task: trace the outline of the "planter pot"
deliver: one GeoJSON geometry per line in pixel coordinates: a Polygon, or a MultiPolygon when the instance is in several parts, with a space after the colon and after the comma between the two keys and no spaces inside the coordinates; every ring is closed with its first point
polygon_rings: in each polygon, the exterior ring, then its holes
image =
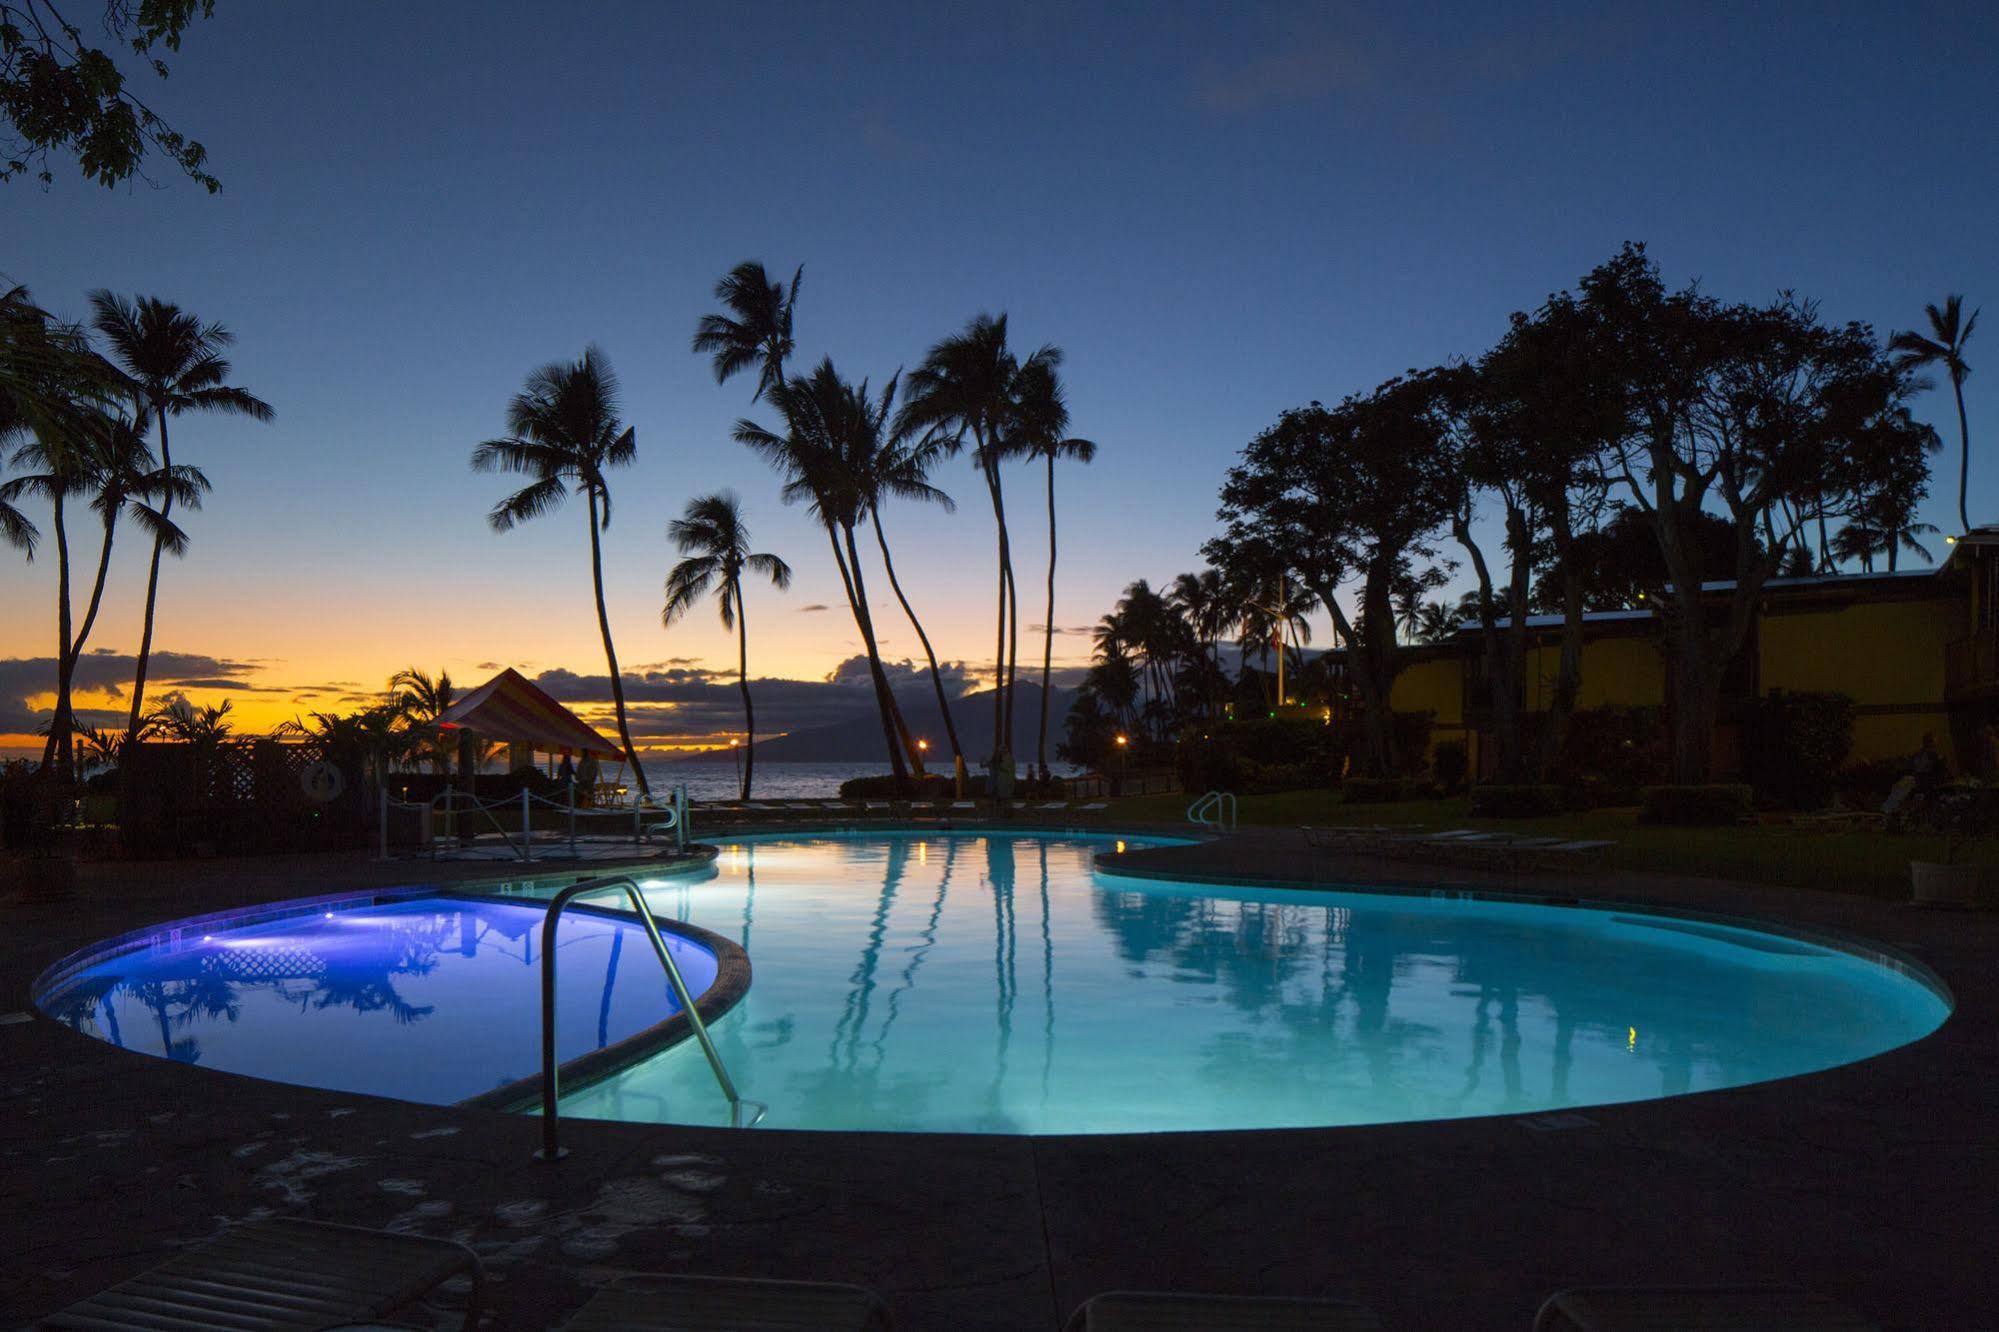
{"type": "Polygon", "coordinates": [[[1914,861],[1910,864],[1912,887],[1912,903],[1921,906],[1969,907],[1975,905],[1980,878],[1979,866],[1975,865],[1958,865],[1914,861]]]}
{"type": "Polygon", "coordinates": [[[76,882],[75,864],[71,859],[59,857],[30,857],[16,862],[15,880],[21,900],[25,902],[40,902],[64,900],[74,895],[76,882]]]}

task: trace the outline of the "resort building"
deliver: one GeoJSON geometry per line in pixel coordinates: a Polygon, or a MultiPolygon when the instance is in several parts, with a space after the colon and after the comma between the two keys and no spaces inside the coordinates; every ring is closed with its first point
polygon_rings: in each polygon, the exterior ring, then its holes
{"type": "MultiPolygon", "coordinates": [[[[1999,526],[1978,528],[1955,543],[1940,568],[1773,579],[1767,584],[1743,649],[1725,679],[1715,745],[1717,772],[1726,776],[1739,766],[1739,726],[1743,702],[1778,690],[1844,693],[1854,701],[1853,763],[1912,755],[1930,733],[1953,770],[1978,773],[1997,759],[1983,733],[1999,716],[1999,526]]],[[[1396,711],[1433,713],[1431,741],[1463,740],[1473,774],[1485,774],[1493,764],[1482,634],[1469,622],[1448,642],[1414,648],[1392,691],[1396,711]]],[[[1661,616],[1648,608],[1586,614],[1579,708],[1664,706],[1670,697],[1671,648],[1661,616]]],[[[1545,710],[1554,691],[1559,663],[1561,616],[1531,616],[1523,687],[1529,712],[1545,710]]],[[[1735,586],[1731,581],[1703,585],[1718,611],[1735,586]]]]}

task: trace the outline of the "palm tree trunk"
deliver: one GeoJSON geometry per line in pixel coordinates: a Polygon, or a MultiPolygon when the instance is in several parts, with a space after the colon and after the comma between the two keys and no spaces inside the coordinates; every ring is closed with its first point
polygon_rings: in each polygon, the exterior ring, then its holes
{"type": "Polygon", "coordinates": [[[1959,504],[1961,531],[1967,533],[1972,529],[1968,517],[1967,495],[1968,489],[1968,427],[1962,391],[1962,374],[1953,370],[1952,379],[1960,425],[1961,449],[1959,504]]]}
{"type": "Polygon", "coordinates": [[[1013,750],[1013,709],[1011,655],[1008,650],[1008,625],[1017,621],[1015,601],[1016,592],[1010,550],[1010,538],[1005,516],[1002,483],[996,462],[987,469],[998,530],[1001,596],[1001,610],[997,648],[998,668],[996,687],[1000,696],[996,703],[996,749],[1011,757],[1013,750]]]}
{"type": "MultiPolygon", "coordinates": [[[[136,657],[134,682],[128,718],[127,741],[135,739],[139,730],[155,622],[156,601],[164,537],[163,533],[156,535],[151,552],[141,638],[136,657]]],[[[167,413],[162,406],[158,410],[163,475],[172,476],[172,468],[167,413]]],[[[162,519],[171,515],[173,496],[170,487],[160,503],[162,519]]]]}
{"type": "Polygon", "coordinates": [[[85,615],[70,647],[73,667],[80,656],[91,632],[100,607],[113,545],[116,518],[114,514],[104,522],[104,536],[91,594],[85,615]]]}
{"type": "Polygon", "coordinates": [[[890,698],[874,654],[873,639],[856,592],[855,583],[834,524],[829,520],[825,524],[836,567],[840,573],[845,591],[857,628],[861,630],[869,661],[871,679],[874,686],[893,778],[899,786],[907,780],[908,773],[903,748],[899,741],[890,710],[890,698]]]}
{"type": "Polygon", "coordinates": [[[964,759],[948,700],[942,685],[938,663],[932,645],[913,608],[900,586],[882,526],[879,509],[874,509],[871,514],[886,573],[892,589],[918,637],[927,659],[930,674],[953,758],[955,780],[959,783],[957,794],[963,796],[964,759]]]}
{"type": "MultiPolygon", "coordinates": [[[[989,463],[981,462],[996,520],[999,565],[998,576],[994,695],[993,757],[1008,750],[1004,732],[1005,636],[1007,612],[1007,542],[1002,501],[994,468],[989,463]]],[[[975,430],[975,446],[983,454],[985,447],[983,433],[975,430]]]]}
{"type": "Polygon", "coordinates": [[[69,747],[71,681],[74,663],[71,653],[72,620],[70,590],[70,564],[62,493],[58,490],[52,501],[53,521],[58,553],[58,620],[59,638],[57,694],[42,762],[42,772],[67,778],[71,770],[69,747]]]}
{"type": "Polygon", "coordinates": [[[740,799],[747,801],[751,798],[754,760],[755,725],[752,699],[747,677],[747,637],[746,618],[739,581],[732,581],[728,592],[734,603],[737,624],[739,645],[739,685],[745,716],[746,738],[740,799]]]}
{"type": "Polygon", "coordinates": [[[603,584],[597,496],[593,488],[589,493],[588,514],[590,527],[593,585],[597,615],[608,668],[621,744],[631,765],[641,799],[650,796],[646,777],[630,738],[623,688],[609,624],[603,584]]]}
{"type": "Polygon", "coordinates": [[[925,773],[922,756],[886,676],[873,628],[871,610],[865,588],[862,565],[851,525],[843,525],[843,532],[860,622],[873,674],[896,735],[914,776],[921,778],[925,773]]]}
{"type": "Polygon", "coordinates": [[[1047,459],[1047,496],[1049,523],[1049,556],[1047,580],[1047,612],[1044,627],[1044,656],[1041,686],[1037,756],[1037,768],[1046,771],[1049,694],[1052,660],[1053,615],[1057,558],[1057,525],[1056,521],[1054,455],[1051,450],[1047,459]]]}

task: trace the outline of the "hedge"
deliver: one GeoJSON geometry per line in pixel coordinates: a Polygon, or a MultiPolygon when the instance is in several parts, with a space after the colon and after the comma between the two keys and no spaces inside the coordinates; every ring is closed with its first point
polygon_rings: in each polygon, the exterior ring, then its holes
{"type": "Polygon", "coordinates": [[[1501,818],[1528,818],[1549,816],[1564,812],[1570,804],[1569,796],[1562,787],[1554,785],[1481,784],[1471,789],[1467,813],[1476,817],[1501,818]]]}
{"type": "Polygon", "coordinates": [[[1718,784],[1714,785],[1663,785],[1641,788],[1639,819],[1641,823],[1686,826],[1732,825],[1752,820],[1754,816],[1753,788],[1744,784],[1718,784]]]}

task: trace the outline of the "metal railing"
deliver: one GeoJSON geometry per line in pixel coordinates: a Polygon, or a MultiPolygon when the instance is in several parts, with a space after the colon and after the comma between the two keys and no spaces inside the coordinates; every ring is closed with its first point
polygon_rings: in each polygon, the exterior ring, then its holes
{"type": "Polygon", "coordinates": [[[542,1091],[543,1147],[536,1153],[537,1159],[555,1163],[566,1153],[558,1144],[559,1073],[556,1050],[556,933],[561,913],[570,902],[581,895],[623,888],[661,963],[681,1012],[685,1015],[724,1095],[730,1103],[732,1127],[754,1127],[768,1113],[768,1105],[739,1096],[682,976],[667,947],[636,881],[630,875],[612,875],[581,881],[559,891],[550,901],[542,932],[542,1091]],[[742,1114],[746,1105],[756,1112],[745,1122],[742,1114]]]}
{"type": "Polygon", "coordinates": [[[420,820],[419,845],[428,847],[434,861],[445,839],[457,839],[467,844],[477,839],[475,816],[483,818],[514,858],[528,864],[536,860],[535,806],[545,807],[561,818],[561,831],[555,834],[555,842],[566,840],[570,857],[578,858],[578,819],[617,820],[620,831],[627,826],[634,849],[642,848],[654,833],[672,830],[678,851],[684,851],[688,841],[690,808],[684,783],[676,786],[662,799],[636,798],[630,806],[580,806],[575,782],[569,783],[567,804],[535,793],[523,786],[516,796],[485,802],[452,786],[427,801],[392,800],[385,786],[380,790],[377,820],[378,859],[390,859],[389,819],[392,810],[418,814],[420,820]],[[502,812],[518,823],[518,839],[500,820],[502,812]]]}
{"type": "Polygon", "coordinates": [[[1202,826],[1210,826],[1219,831],[1233,831],[1237,825],[1237,802],[1234,794],[1219,790],[1210,790],[1190,804],[1187,810],[1187,821],[1202,826]]]}

